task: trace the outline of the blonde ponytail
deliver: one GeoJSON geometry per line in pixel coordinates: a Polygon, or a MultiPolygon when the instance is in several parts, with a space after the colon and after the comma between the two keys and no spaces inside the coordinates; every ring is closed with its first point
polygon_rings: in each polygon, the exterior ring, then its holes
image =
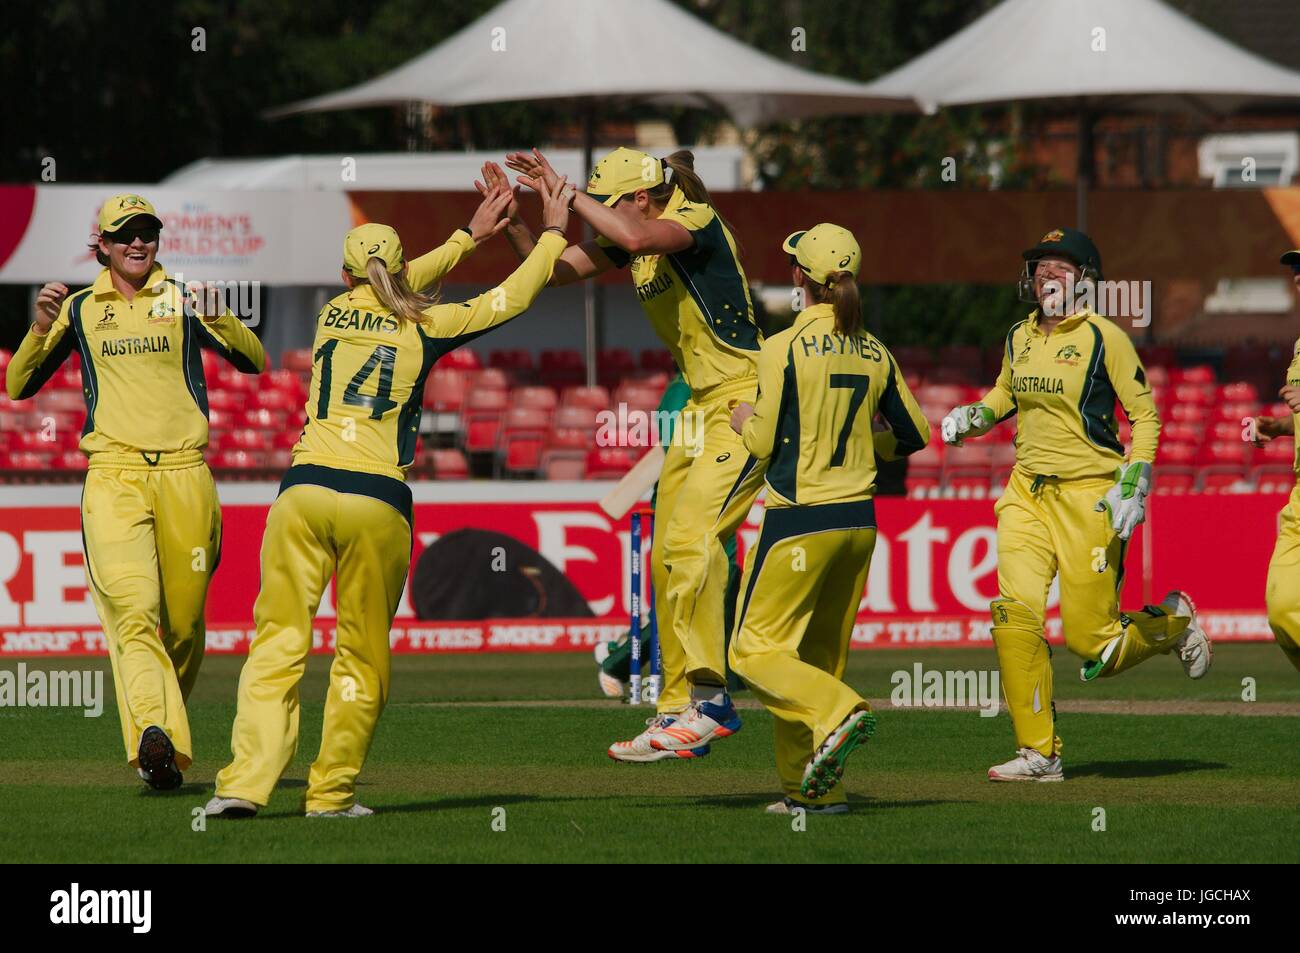
{"type": "Polygon", "coordinates": [[[826,283],[821,285],[808,279],[813,292],[813,298],[818,303],[829,303],[833,307],[836,334],[846,337],[858,336],[862,331],[863,327],[859,289],[855,278],[851,272],[840,271],[830,274],[826,283]]]}
{"type": "Polygon", "coordinates": [[[424,310],[437,303],[437,295],[426,295],[418,293],[409,286],[404,270],[394,274],[388,271],[385,262],[377,257],[370,257],[366,265],[367,279],[359,279],[358,283],[367,282],[371,285],[380,301],[396,318],[421,323],[425,318],[424,310]]]}

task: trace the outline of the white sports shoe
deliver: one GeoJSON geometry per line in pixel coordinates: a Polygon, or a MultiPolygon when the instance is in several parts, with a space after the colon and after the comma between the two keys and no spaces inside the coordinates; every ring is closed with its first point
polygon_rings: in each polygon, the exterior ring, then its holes
{"type": "Polygon", "coordinates": [[[668,758],[699,757],[709,754],[708,746],[690,751],[680,751],[662,750],[654,748],[651,743],[652,738],[658,736],[663,729],[673,724],[681,717],[681,713],[660,713],[646,721],[646,729],[631,740],[618,742],[610,746],[607,752],[610,758],[618,761],[639,763],[655,761],[668,758]]]}
{"type": "Polygon", "coordinates": [[[802,809],[808,814],[845,814],[850,812],[848,803],[826,804],[807,804],[796,801],[788,796],[781,800],[769,805],[765,809],[765,813],[779,815],[792,815],[796,809],[802,809]]]}
{"type": "Polygon", "coordinates": [[[213,817],[236,818],[254,817],[258,811],[258,805],[244,799],[215,796],[207,804],[204,811],[206,816],[213,817]]]}
{"type": "Polygon", "coordinates": [[[988,772],[989,781],[1000,781],[1059,782],[1063,780],[1063,771],[1060,756],[1053,756],[1050,760],[1034,749],[1030,748],[1020,748],[1017,757],[1005,763],[991,767],[988,772]]]}
{"type": "Polygon", "coordinates": [[[1187,594],[1178,590],[1170,592],[1160,604],[1173,615],[1190,617],[1188,626],[1174,645],[1185,672],[1191,679],[1199,679],[1207,673],[1212,661],[1212,644],[1197,621],[1195,605],[1187,594]]]}
{"type": "Polygon", "coordinates": [[[351,818],[372,816],[375,812],[371,809],[367,808],[355,802],[351,807],[345,810],[329,811],[315,811],[307,812],[305,816],[309,818],[351,818]]]}

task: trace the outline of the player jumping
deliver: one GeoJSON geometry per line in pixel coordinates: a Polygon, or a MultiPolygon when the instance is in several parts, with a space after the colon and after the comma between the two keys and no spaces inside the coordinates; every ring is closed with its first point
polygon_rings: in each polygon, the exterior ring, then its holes
{"type": "MultiPolygon", "coordinates": [[[[1269,623],[1276,641],[1293,665],[1300,671],[1300,484],[1293,488],[1287,505],[1281,514],[1279,535],[1269,566],[1266,589],[1266,601],[1269,623]]],[[[1262,416],[1256,418],[1256,446],[1260,446],[1272,439],[1290,435],[1294,439],[1300,419],[1300,341],[1297,340],[1285,384],[1278,394],[1293,412],[1290,417],[1275,418],[1262,416]]],[[[1286,252],[1280,259],[1281,263],[1292,268],[1294,285],[1300,290],[1300,249],[1286,252]]],[[[1300,477],[1300,445],[1296,445],[1295,471],[1300,477]]]]}
{"type": "Polygon", "coordinates": [[[1211,664],[1211,643],[1197,624],[1193,602],[1181,591],[1170,592],[1160,604],[1124,614],[1118,607],[1127,540],[1144,519],[1160,425],[1145,372],[1128,335],[1080,301],[1102,278],[1100,254],[1087,235],[1072,229],[1056,229],[1025,253],[1020,298],[1039,307],[1009,331],[1000,376],[979,403],[955,408],[943,421],[943,440],[955,446],[1018,413],[1015,468],[996,507],[999,597],[991,603],[993,638],[1019,750],[1015,758],[988,770],[993,781],[1061,781],[1061,740],[1056,734],[1050,649],[1044,637],[1047,591],[1059,573],[1062,626],[1067,647],[1085,660],[1080,677],[1086,682],[1120,673],[1153,656],[1176,650],[1189,677],[1202,678],[1211,664]],[[1127,457],[1116,433],[1114,411],[1117,397],[1132,425],[1132,448],[1127,457]]]}
{"type": "Polygon", "coordinates": [[[81,506],[86,577],[106,638],[127,760],[151,789],[179,788],[193,755],[185,702],[196,681],[205,648],[204,608],[208,586],[220,556],[222,522],[216,487],[201,452],[208,442],[207,397],[200,348],[211,348],[242,372],[258,375],[265,369],[265,356],[258,338],[230,312],[210,314],[201,297],[188,294],[156,261],[162,224],[153,206],[137,194],[110,197],[100,209],[95,254],[103,268],[93,285],[71,294],[61,283],[46,284],[38,294],[33,324],[7,369],[7,391],[14,400],[33,397],[75,348],[79,354],[87,416],[79,446],[89,459],[81,506]]]}
{"type": "MultiPolygon", "coordinates": [[[[557,265],[553,285],[589,279],[616,267],[629,266],[637,295],[655,331],[672,353],[692,392],[681,417],[682,438],[668,448],[656,495],[656,528],[650,560],[659,622],[663,681],[656,714],[637,737],[612,745],[607,752],[615,760],[643,762],[706,755],[711,741],[736,733],[742,724],[726,688],[724,603],[730,568],[725,546],[749,512],[762,481],[762,467],[728,425],[732,406],[754,399],[761,334],[755,322],[748,284],[730,231],[712,206],[708,191],[693,169],[693,154],[682,150],[662,159],[621,147],[602,158],[593,169],[585,192],[576,194],[573,210],[597,232],[597,239],[569,248],[557,265]]],[[[507,163],[531,189],[556,180],[556,173],[537,150],[507,156],[507,163]]],[[[517,214],[505,234],[520,255],[528,253],[533,239],[517,214]]],[[[489,164],[483,172],[495,180],[500,171],[489,164]]]]}
{"type": "Polygon", "coordinates": [[[412,290],[437,280],[481,240],[504,229],[509,190],[495,191],[482,202],[469,227],[456,232],[441,248],[407,266],[398,234],[388,226],[370,223],[351,230],[345,238],[342,277],[349,290],[330,301],[319,314],[306,425],[268,517],[261,555],[261,590],[253,610],[257,632],[241,674],[230,764],[219,773],[208,815],[248,817],[267,804],[273,788],[296,752],[299,715],[298,687],[312,643],[314,615],[331,577],[336,576],[337,634],[319,754],[311,767],[305,799],[307,817],[359,817],[374,813],[355,801],[355,785],[388,693],[390,673],[389,633],[408,572],[412,539],[412,497],[404,476],[414,461],[425,380],[434,363],[445,354],[524,312],[545,285],[562,250],[572,188],[561,179],[543,190],[545,232],[523,264],[497,288],[467,303],[437,304],[412,290]]]}
{"type": "Polygon", "coordinates": [[[767,808],[769,813],[788,813],[797,807],[817,813],[843,813],[849,809],[842,788],[836,789],[849,754],[875,731],[869,703],[841,680],[876,537],[874,506],[876,455],[890,461],[925,447],[931,433],[890,352],[863,328],[857,282],[862,253],[851,232],[827,222],[789,236],[782,247],[791,254],[794,283],[811,302],[789,328],[764,342],[759,359],[759,397],[756,407],[744,402],[734,409],[730,424],[753,456],[768,461],[766,503],[759,536],[747,555],[736,632],[729,651],[732,666],[774,716],[776,760],[785,797],[767,808]],[[872,434],[877,412],[890,429],[872,434]]]}

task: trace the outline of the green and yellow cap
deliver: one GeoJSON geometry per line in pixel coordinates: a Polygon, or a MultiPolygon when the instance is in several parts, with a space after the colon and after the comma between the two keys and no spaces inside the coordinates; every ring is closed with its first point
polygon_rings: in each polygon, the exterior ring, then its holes
{"type": "Polygon", "coordinates": [[[651,189],[665,182],[665,171],[663,161],[646,153],[625,147],[619,147],[602,158],[594,167],[589,178],[586,191],[589,196],[607,206],[611,206],[624,195],[643,189],[651,189]]]}
{"type": "Polygon", "coordinates": [[[405,264],[402,245],[398,234],[392,227],[377,223],[367,223],[354,228],[347,233],[344,242],[344,268],[355,277],[365,278],[367,261],[373,257],[379,258],[384,262],[388,272],[395,274],[401,271],[405,264]]]}
{"type": "MultiPolygon", "coordinates": [[[[130,193],[114,195],[103,203],[99,212],[98,221],[98,229],[101,234],[115,232],[124,227],[128,222],[138,217],[145,217],[150,220],[149,224],[161,229],[162,223],[153,205],[141,196],[130,193]]],[[[147,225],[141,221],[138,225],[147,225]]]]}
{"type": "Polygon", "coordinates": [[[861,249],[855,237],[846,229],[830,223],[821,223],[810,229],[793,233],[783,241],[783,249],[794,256],[800,268],[818,284],[825,284],[832,273],[847,271],[857,278],[861,261],[861,249]]]}

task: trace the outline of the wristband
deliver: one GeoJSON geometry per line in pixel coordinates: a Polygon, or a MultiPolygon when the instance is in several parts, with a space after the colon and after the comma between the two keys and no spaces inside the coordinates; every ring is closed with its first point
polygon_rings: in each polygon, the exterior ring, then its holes
{"type": "Polygon", "coordinates": [[[543,229],[543,231],[553,231],[560,235],[564,238],[564,230],[556,226],[550,226],[543,229]]]}
{"type": "Polygon", "coordinates": [[[463,226],[458,230],[463,232],[472,239],[473,235],[472,230],[467,226],[463,226]]]}

